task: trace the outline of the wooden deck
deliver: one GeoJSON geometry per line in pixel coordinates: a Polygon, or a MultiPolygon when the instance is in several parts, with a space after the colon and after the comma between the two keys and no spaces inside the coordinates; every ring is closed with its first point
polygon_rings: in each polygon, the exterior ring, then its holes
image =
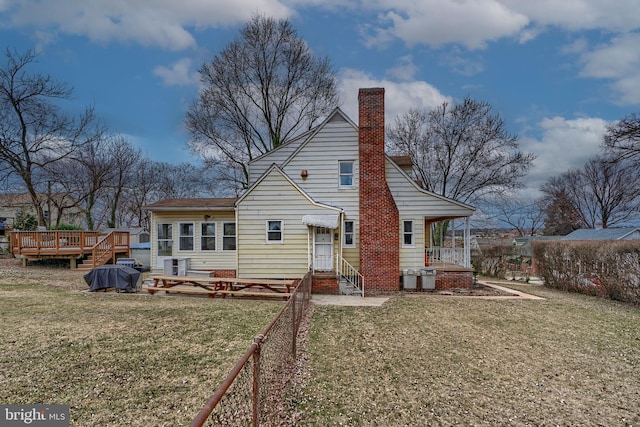
{"type": "Polygon", "coordinates": [[[97,232],[75,231],[12,231],[10,237],[10,250],[13,255],[26,261],[44,259],[70,259],[73,269],[76,265],[75,260],[87,257],[91,260],[89,268],[94,268],[110,261],[115,262],[118,255],[130,256],[129,237],[129,232],[113,232],[103,235],[97,232]]]}

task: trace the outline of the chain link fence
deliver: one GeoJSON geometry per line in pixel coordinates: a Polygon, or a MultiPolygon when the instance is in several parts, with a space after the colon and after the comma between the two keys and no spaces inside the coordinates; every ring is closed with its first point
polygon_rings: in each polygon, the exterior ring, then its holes
{"type": "Polygon", "coordinates": [[[282,398],[287,389],[294,371],[297,356],[298,332],[301,324],[310,306],[311,290],[311,274],[307,273],[300,281],[284,307],[260,335],[256,336],[253,342],[190,425],[191,427],[212,426],[260,426],[278,425],[282,414],[282,398]]]}

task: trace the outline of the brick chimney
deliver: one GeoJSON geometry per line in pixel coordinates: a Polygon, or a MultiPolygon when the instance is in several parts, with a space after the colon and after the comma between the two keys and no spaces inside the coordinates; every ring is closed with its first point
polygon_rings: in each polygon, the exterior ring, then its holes
{"type": "Polygon", "coordinates": [[[360,271],[365,279],[365,291],[368,295],[400,290],[399,248],[400,244],[398,210],[386,180],[384,147],[385,143],[384,102],[384,88],[369,88],[359,90],[359,183],[360,193],[359,198],[360,220],[360,271]]]}

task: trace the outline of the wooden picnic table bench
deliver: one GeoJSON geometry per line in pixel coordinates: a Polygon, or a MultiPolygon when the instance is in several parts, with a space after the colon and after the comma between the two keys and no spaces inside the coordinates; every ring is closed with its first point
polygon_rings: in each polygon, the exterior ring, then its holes
{"type": "Polygon", "coordinates": [[[296,280],[290,279],[260,279],[209,277],[203,276],[185,276],[157,275],[152,277],[153,284],[144,288],[151,294],[161,291],[169,293],[200,294],[207,295],[211,297],[219,295],[223,298],[228,295],[236,296],[267,297],[277,297],[286,299],[291,295],[291,291],[295,286],[296,280]],[[253,289],[261,291],[250,291],[253,289]]]}

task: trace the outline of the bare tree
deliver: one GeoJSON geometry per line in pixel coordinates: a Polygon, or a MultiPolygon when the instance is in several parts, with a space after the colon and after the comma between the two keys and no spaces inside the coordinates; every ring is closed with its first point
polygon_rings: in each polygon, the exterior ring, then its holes
{"type": "Polygon", "coordinates": [[[53,80],[50,76],[37,73],[28,73],[27,68],[35,62],[37,55],[31,49],[22,54],[6,49],[6,64],[0,68],[0,160],[4,169],[19,177],[26,190],[30,195],[39,225],[45,225],[43,208],[38,201],[38,193],[45,181],[39,178],[44,175],[44,170],[57,162],[70,156],[92,140],[99,134],[100,130],[93,126],[95,119],[93,109],[87,108],[83,114],[76,118],[62,112],[58,104],[60,100],[70,100],[72,89],[67,84],[53,80]]]}
{"type": "Polygon", "coordinates": [[[388,149],[392,152],[410,156],[414,166],[415,177],[421,181],[426,189],[441,195],[465,202],[473,203],[488,196],[502,193],[522,187],[522,179],[528,172],[535,157],[532,153],[523,153],[518,150],[517,138],[506,131],[504,122],[499,115],[493,114],[490,104],[466,97],[462,103],[452,106],[446,102],[432,111],[412,110],[400,117],[387,130],[388,149]]]}
{"type": "Polygon", "coordinates": [[[109,218],[107,222],[108,227],[113,228],[123,224],[118,219],[119,214],[123,213],[120,206],[123,195],[126,191],[136,191],[136,189],[129,187],[132,181],[134,171],[141,161],[142,155],[140,149],[134,148],[128,140],[122,136],[114,136],[107,141],[105,156],[111,166],[110,175],[106,184],[108,188],[106,195],[106,201],[109,207],[109,218]]]}
{"type": "Polygon", "coordinates": [[[640,115],[633,113],[628,115],[621,120],[608,126],[604,136],[604,142],[605,148],[611,152],[617,159],[635,159],[636,163],[640,162],[640,115]]]}
{"type": "Polygon", "coordinates": [[[490,209],[496,213],[496,219],[513,227],[519,236],[533,236],[539,233],[544,226],[545,212],[544,205],[541,200],[526,202],[519,198],[513,195],[500,195],[489,203],[490,209]]]}
{"type": "Polygon", "coordinates": [[[189,147],[206,160],[210,160],[224,171],[235,171],[225,176],[244,188],[248,185],[247,165],[250,160],[277,147],[294,135],[313,126],[319,118],[327,114],[338,104],[337,83],[334,70],[328,58],[315,58],[304,40],[300,38],[289,20],[277,20],[256,14],[242,29],[238,38],[227,46],[210,62],[203,65],[199,71],[203,87],[198,98],[191,106],[186,116],[186,126],[190,133],[189,147]]]}
{"type": "Polygon", "coordinates": [[[550,206],[561,207],[570,214],[574,224],[584,227],[594,228],[598,226],[605,228],[622,224],[632,218],[640,205],[640,184],[637,179],[639,167],[628,161],[615,161],[606,157],[596,156],[588,161],[583,168],[570,170],[560,175],[551,178],[541,188],[550,206]]]}

